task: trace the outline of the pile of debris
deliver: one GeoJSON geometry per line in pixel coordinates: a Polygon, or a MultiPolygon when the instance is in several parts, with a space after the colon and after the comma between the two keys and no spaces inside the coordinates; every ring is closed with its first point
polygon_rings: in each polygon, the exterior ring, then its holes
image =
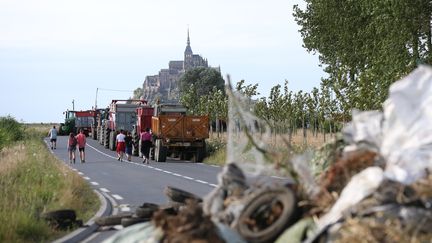
{"type": "Polygon", "coordinates": [[[330,153],[317,162],[289,160],[296,182],[282,185],[251,184],[247,182],[244,172],[236,163],[227,163],[218,177],[218,186],[202,200],[193,194],[174,188],[167,187],[165,193],[172,201],[170,206],[155,206],[150,217],[146,218],[147,223],[133,226],[112,237],[108,242],[124,242],[141,239],[147,242],[347,242],[351,241],[378,242],[424,242],[432,240],[432,177],[429,173],[432,168],[432,108],[432,67],[421,66],[405,78],[393,84],[390,89],[390,95],[383,107],[383,111],[353,112],[352,122],[344,129],[340,140],[335,141],[330,153]],[[317,178],[308,167],[312,163],[326,164],[325,169],[317,178]]]}

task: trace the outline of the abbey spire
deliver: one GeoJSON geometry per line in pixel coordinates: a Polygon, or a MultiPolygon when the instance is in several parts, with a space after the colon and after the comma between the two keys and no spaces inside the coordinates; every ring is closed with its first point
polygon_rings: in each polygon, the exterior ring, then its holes
{"type": "Polygon", "coordinates": [[[186,61],[187,58],[191,58],[193,54],[190,44],[189,28],[188,27],[187,34],[187,44],[184,55],[186,61]]]}

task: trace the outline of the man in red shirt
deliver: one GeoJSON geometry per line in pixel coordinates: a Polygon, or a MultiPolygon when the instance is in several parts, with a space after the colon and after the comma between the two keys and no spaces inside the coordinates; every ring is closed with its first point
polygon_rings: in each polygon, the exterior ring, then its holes
{"type": "Polygon", "coordinates": [[[86,137],[83,131],[83,129],[81,129],[80,128],[79,133],[76,137],[77,141],[81,163],[85,163],[85,153],[86,137]]]}

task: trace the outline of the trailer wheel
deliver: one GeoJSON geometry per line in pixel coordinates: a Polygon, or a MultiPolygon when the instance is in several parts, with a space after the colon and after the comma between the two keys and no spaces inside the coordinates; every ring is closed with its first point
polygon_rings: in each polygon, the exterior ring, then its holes
{"type": "Polygon", "coordinates": [[[236,228],[240,235],[250,242],[270,242],[279,235],[282,230],[284,230],[287,225],[292,222],[295,215],[296,205],[296,199],[294,193],[289,189],[281,187],[280,188],[266,189],[259,192],[246,199],[245,205],[234,228],[236,228]]]}
{"type": "Polygon", "coordinates": [[[167,148],[162,145],[162,141],[161,139],[157,139],[155,143],[155,161],[158,162],[164,162],[166,161],[167,149],[167,148]]]}
{"type": "Polygon", "coordinates": [[[204,142],[202,142],[202,147],[197,147],[197,149],[194,156],[194,162],[202,162],[204,159],[206,155],[206,143],[204,142]]]}

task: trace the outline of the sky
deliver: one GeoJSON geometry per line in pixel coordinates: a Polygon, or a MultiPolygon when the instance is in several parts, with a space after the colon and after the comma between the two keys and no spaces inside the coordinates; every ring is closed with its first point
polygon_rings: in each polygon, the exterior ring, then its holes
{"type": "Polygon", "coordinates": [[[207,58],[210,66],[220,66],[224,79],[229,74],[233,83],[243,79],[248,84],[257,84],[261,96],[268,97],[271,88],[288,80],[290,89],[296,92],[300,90],[310,92],[313,87],[319,87],[320,79],[326,75],[319,66],[318,56],[306,51],[297,25],[292,14],[293,4],[305,5],[302,0],[217,0],[160,0],[156,1],[140,0],[125,0],[121,1],[103,0],[0,0],[0,116],[11,116],[21,122],[32,123],[62,122],[64,118],[63,111],[68,109],[87,110],[94,106],[105,107],[114,99],[126,99],[132,96],[132,91],[141,86],[147,75],[156,75],[161,68],[168,68],[169,60],[183,60],[188,28],[193,52],[207,58]]]}

